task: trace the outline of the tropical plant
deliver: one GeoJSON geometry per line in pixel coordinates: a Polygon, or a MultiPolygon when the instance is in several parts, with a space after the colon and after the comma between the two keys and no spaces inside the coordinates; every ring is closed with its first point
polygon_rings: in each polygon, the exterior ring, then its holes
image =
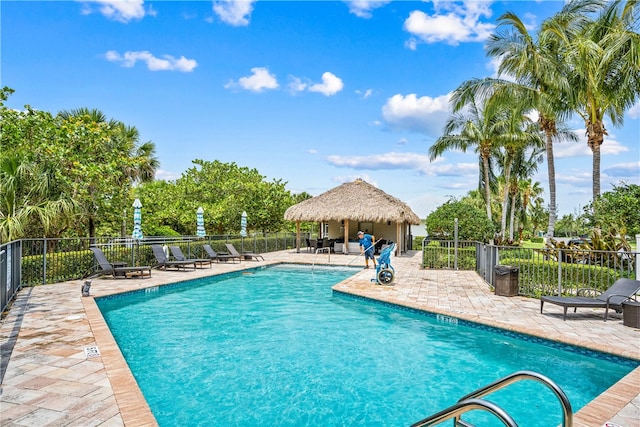
{"type": "Polygon", "coordinates": [[[612,190],[604,193],[595,201],[585,208],[586,216],[593,227],[601,229],[607,234],[611,229],[620,230],[624,229],[629,235],[634,236],[640,234],[640,185],[621,183],[620,185],[614,186],[612,190]]]}
{"type": "Polygon", "coordinates": [[[547,237],[553,237],[557,210],[556,197],[555,162],[553,148],[554,140],[577,140],[576,135],[565,130],[562,124],[568,117],[571,109],[563,94],[568,84],[564,62],[553,38],[545,37],[546,29],[553,28],[561,23],[569,27],[577,25],[586,19],[585,15],[596,10],[603,4],[598,0],[580,0],[567,3],[560,12],[543,23],[540,37],[530,33],[527,27],[518,16],[511,12],[504,13],[498,20],[498,31],[491,36],[486,46],[488,55],[500,61],[498,73],[501,79],[486,78],[469,82],[478,89],[491,90],[496,97],[520,101],[525,109],[534,109],[538,116],[538,124],[545,136],[545,145],[549,186],[549,217],[547,231],[547,237]]]}
{"type": "Polygon", "coordinates": [[[460,240],[473,240],[486,242],[493,237],[495,229],[493,223],[483,215],[482,211],[468,202],[451,199],[439,207],[426,218],[426,225],[430,236],[438,238],[454,239],[455,220],[457,217],[458,223],[458,236],[460,240]]]}
{"type": "Polygon", "coordinates": [[[592,190],[594,202],[600,194],[600,175],[601,147],[608,132],[605,127],[605,116],[615,126],[622,125],[624,118],[624,113],[634,105],[640,94],[640,35],[637,31],[638,21],[638,0],[621,1],[617,0],[606,4],[597,18],[576,26],[559,24],[549,29],[549,33],[561,51],[563,59],[567,65],[569,83],[564,91],[574,110],[584,121],[586,129],[587,143],[593,154],[592,190]]]}
{"type": "Polygon", "coordinates": [[[491,201],[492,171],[491,159],[499,145],[501,131],[499,118],[500,114],[496,108],[491,108],[486,104],[487,98],[481,98],[471,91],[463,84],[455,90],[451,100],[453,107],[453,114],[447,121],[444,128],[444,135],[438,138],[429,149],[430,161],[440,156],[447,151],[457,149],[465,152],[471,148],[479,154],[480,168],[479,188],[484,196],[486,216],[490,221],[492,217],[491,201]]]}

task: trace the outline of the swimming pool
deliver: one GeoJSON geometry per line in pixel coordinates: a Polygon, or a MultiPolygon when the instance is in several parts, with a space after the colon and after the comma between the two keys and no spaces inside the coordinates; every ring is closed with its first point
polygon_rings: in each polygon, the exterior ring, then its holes
{"type": "MultiPolygon", "coordinates": [[[[637,362],[506,333],[469,323],[333,294],[330,286],[355,273],[353,269],[335,268],[327,269],[278,266],[255,270],[250,274],[235,273],[96,300],[113,334],[160,425],[353,425],[400,426],[409,424],[452,404],[462,395],[513,372],[524,369],[537,371],[555,380],[569,396],[575,412],[637,366],[637,362]]],[[[525,380],[491,396],[506,407],[522,425],[557,425],[560,421],[560,407],[552,393],[540,385],[525,380]]]]}

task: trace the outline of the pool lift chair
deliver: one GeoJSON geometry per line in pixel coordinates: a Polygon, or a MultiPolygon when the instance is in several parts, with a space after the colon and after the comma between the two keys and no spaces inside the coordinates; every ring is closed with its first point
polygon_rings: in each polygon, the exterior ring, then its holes
{"type": "Polygon", "coordinates": [[[379,256],[377,260],[376,269],[376,275],[374,279],[371,279],[372,282],[375,282],[379,285],[391,285],[394,279],[395,271],[391,263],[391,256],[395,250],[396,244],[392,243],[389,245],[382,249],[379,256]]]}

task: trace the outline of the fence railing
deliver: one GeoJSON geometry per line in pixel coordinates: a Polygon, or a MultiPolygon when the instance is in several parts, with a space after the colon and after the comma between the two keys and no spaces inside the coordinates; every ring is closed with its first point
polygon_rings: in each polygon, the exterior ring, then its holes
{"type": "Polygon", "coordinates": [[[93,253],[88,249],[92,246],[100,247],[111,262],[122,261],[132,266],[155,265],[156,261],[150,246],[154,244],[179,245],[187,257],[199,258],[206,257],[202,246],[209,243],[216,252],[226,252],[225,243],[231,243],[241,252],[265,253],[295,247],[296,233],[283,233],[258,234],[247,237],[235,235],[215,235],[202,238],[194,236],[168,237],[151,237],[138,241],[128,238],[97,237],[91,238],[47,239],[24,239],[6,244],[0,246],[0,304],[3,313],[10,302],[21,287],[60,282],[85,278],[96,271],[97,267],[93,253]]]}
{"type": "Polygon", "coordinates": [[[518,269],[519,294],[534,297],[542,295],[559,294],[571,295],[576,293],[577,289],[587,287],[603,290],[607,289],[618,278],[636,278],[640,275],[638,271],[639,253],[635,252],[590,250],[580,249],[557,249],[545,248],[539,249],[497,246],[470,241],[443,241],[424,239],[422,247],[422,268],[447,269],[474,270],[494,287],[496,282],[496,265],[507,265],[518,269]]]}
{"type": "Polygon", "coordinates": [[[21,286],[21,270],[20,266],[21,260],[21,241],[15,241],[6,244],[0,245],[0,307],[3,314],[9,303],[16,295],[21,286]]]}

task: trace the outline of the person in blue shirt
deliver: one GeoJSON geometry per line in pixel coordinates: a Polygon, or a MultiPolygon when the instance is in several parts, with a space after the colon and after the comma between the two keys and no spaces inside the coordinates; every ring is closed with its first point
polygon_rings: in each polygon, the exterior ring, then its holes
{"type": "Polygon", "coordinates": [[[374,246],[375,242],[375,237],[369,234],[365,234],[363,231],[359,231],[358,236],[360,244],[360,248],[361,254],[364,254],[365,258],[365,268],[369,268],[369,260],[370,258],[373,262],[374,269],[376,267],[376,263],[374,254],[375,248],[374,246]]]}

